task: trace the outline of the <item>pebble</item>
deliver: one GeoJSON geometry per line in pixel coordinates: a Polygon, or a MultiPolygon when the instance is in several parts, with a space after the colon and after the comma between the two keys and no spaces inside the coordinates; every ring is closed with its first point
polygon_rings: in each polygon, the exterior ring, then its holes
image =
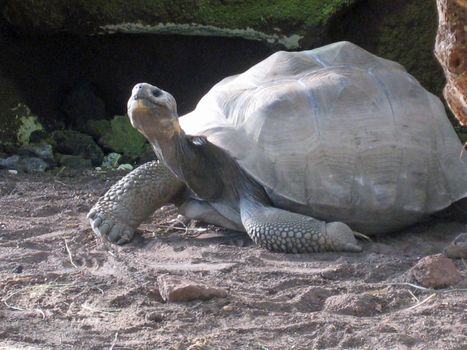
{"type": "Polygon", "coordinates": [[[225,289],[213,287],[197,282],[177,276],[163,275],[158,277],[157,282],[158,280],[159,291],[164,301],[169,302],[185,302],[195,300],[208,300],[214,298],[223,298],[227,296],[227,292],[225,289]]]}
{"type": "Polygon", "coordinates": [[[226,305],[221,309],[225,312],[232,312],[234,309],[232,305],[226,305]]]}
{"type": "Polygon", "coordinates": [[[428,288],[446,288],[457,284],[462,280],[462,276],[451,259],[445,256],[439,254],[437,255],[427,256],[418,261],[416,265],[411,269],[411,273],[414,279],[422,286],[428,288]]]}
{"type": "Polygon", "coordinates": [[[23,267],[22,265],[18,265],[16,266],[12,269],[12,273],[19,274],[23,272],[23,267]]]}
{"type": "Polygon", "coordinates": [[[467,259],[467,233],[461,233],[444,249],[444,253],[447,257],[455,259],[467,259]]]}

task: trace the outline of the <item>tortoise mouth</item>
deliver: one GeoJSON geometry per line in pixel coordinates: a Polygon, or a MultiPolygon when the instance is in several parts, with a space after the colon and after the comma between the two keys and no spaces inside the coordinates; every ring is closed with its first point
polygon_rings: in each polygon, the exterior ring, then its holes
{"type": "Polygon", "coordinates": [[[144,96],[132,95],[129,100],[127,105],[127,109],[128,115],[131,120],[135,113],[141,115],[145,115],[148,117],[157,115],[159,110],[165,107],[162,103],[158,103],[151,98],[152,97],[144,96]]]}
{"type": "Polygon", "coordinates": [[[174,120],[168,112],[166,104],[159,104],[149,97],[145,96],[135,98],[132,96],[128,102],[128,116],[133,126],[145,135],[155,135],[157,130],[161,131],[164,130],[168,133],[172,134],[175,132],[181,132],[176,117],[174,120]],[[168,132],[169,130],[173,131],[168,132]]]}
{"type": "Polygon", "coordinates": [[[149,100],[144,98],[140,98],[136,99],[132,98],[129,100],[128,107],[128,113],[130,116],[136,112],[138,113],[151,114],[153,108],[150,107],[156,106],[156,104],[149,100]]]}

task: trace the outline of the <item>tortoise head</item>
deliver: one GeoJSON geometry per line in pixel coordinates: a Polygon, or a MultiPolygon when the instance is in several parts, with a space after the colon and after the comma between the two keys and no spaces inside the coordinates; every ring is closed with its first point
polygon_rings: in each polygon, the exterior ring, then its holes
{"type": "Polygon", "coordinates": [[[159,88],[146,83],[139,83],[133,88],[131,97],[128,102],[128,113],[132,126],[141,132],[150,142],[161,137],[171,137],[176,134],[180,134],[181,130],[178,121],[177,108],[175,99],[171,94],[159,88]]]}

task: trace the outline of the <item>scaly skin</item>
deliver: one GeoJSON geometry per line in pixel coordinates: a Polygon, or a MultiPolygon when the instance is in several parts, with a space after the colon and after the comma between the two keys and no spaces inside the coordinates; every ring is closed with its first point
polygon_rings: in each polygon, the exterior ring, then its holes
{"type": "Polygon", "coordinates": [[[255,243],[272,251],[290,253],[307,253],[325,251],[345,251],[358,252],[362,249],[358,244],[351,229],[346,224],[339,222],[326,223],[308,216],[303,215],[272,207],[258,205],[250,206],[246,205],[247,209],[242,211],[242,221],[247,232],[255,243]]]}
{"type": "Polygon", "coordinates": [[[105,195],[101,197],[88,214],[92,229],[97,235],[105,237],[110,241],[119,244],[123,244],[129,242],[133,237],[135,229],[157,209],[165,204],[169,203],[184,187],[184,184],[180,181],[163,165],[156,161],[145,163],[128,174],[111,187],[105,195]]]}

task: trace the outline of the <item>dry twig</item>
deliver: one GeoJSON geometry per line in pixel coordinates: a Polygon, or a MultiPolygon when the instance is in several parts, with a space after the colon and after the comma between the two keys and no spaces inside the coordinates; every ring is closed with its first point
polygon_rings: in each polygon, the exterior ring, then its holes
{"type": "Polygon", "coordinates": [[[116,344],[118,336],[118,332],[116,332],[115,335],[114,339],[109,349],[109,350],[113,350],[113,349],[116,344]]]}
{"type": "Polygon", "coordinates": [[[424,292],[429,292],[434,294],[438,294],[456,292],[467,292],[467,289],[465,288],[442,289],[438,290],[432,288],[428,288],[417,285],[412,283],[405,282],[401,282],[399,283],[388,283],[388,285],[392,285],[397,286],[397,285],[408,286],[418,289],[424,292]]]}
{"type": "Polygon", "coordinates": [[[408,311],[413,309],[419,306],[420,306],[430,300],[437,295],[435,294],[437,293],[434,293],[432,294],[423,300],[412,306],[408,308],[403,310],[404,311],[408,311]]]}
{"type": "Polygon", "coordinates": [[[73,259],[72,254],[68,246],[66,239],[64,239],[66,249],[68,253],[69,259],[73,267],[74,266],[76,268],[80,268],[74,263],[73,259]]]}

